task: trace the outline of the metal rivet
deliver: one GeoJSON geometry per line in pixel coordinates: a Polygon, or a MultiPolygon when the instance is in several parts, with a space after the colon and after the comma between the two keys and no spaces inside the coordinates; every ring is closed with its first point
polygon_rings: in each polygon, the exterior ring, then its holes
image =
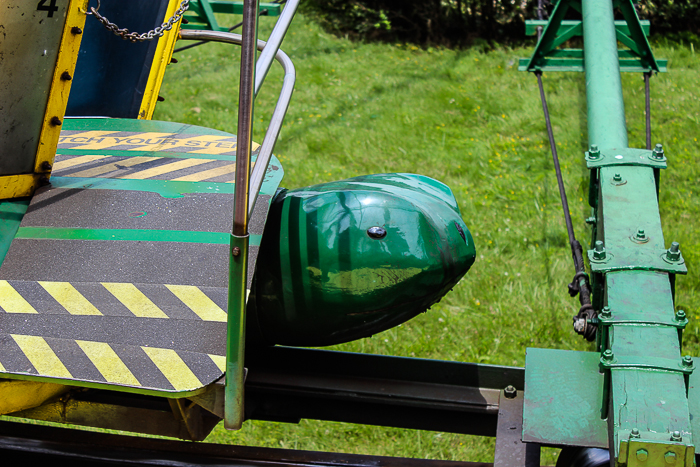
{"type": "Polygon", "coordinates": [[[47,161],[43,161],[40,166],[41,170],[44,171],[51,171],[52,167],[51,163],[47,161]]]}
{"type": "Polygon", "coordinates": [[[633,428],[631,431],[631,435],[629,435],[633,438],[640,438],[640,432],[638,428],[633,428]]]}
{"type": "Polygon", "coordinates": [[[506,398],[512,399],[516,397],[517,393],[517,391],[515,387],[511,385],[508,385],[504,390],[504,394],[506,398]]]}
{"type": "Polygon", "coordinates": [[[61,75],[61,80],[65,81],[69,81],[72,80],[72,77],[68,71],[64,71],[61,75]]]}
{"type": "Polygon", "coordinates": [[[83,34],[81,33],[83,32],[82,29],[80,27],[72,27],[71,29],[71,33],[75,35],[83,34]]]}
{"type": "Polygon", "coordinates": [[[667,251],[666,255],[666,259],[670,261],[679,261],[681,255],[678,242],[672,242],[671,246],[667,251]]]}
{"type": "Polygon", "coordinates": [[[595,242],[595,245],[593,254],[593,258],[597,260],[601,260],[606,258],[606,251],[603,242],[599,240],[595,242]]]}
{"type": "Polygon", "coordinates": [[[232,255],[235,256],[239,256],[241,251],[239,247],[233,247],[232,250],[232,255]]]}
{"type": "Polygon", "coordinates": [[[640,449],[636,451],[636,454],[637,460],[642,461],[642,462],[647,460],[648,454],[647,450],[643,449],[640,449]]]}
{"type": "Polygon", "coordinates": [[[673,452],[668,451],[664,456],[664,459],[667,464],[675,464],[676,462],[676,454],[673,452]]]}
{"type": "Polygon", "coordinates": [[[374,239],[383,239],[387,234],[387,230],[382,227],[376,226],[375,226],[368,228],[367,231],[368,236],[374,239]]]}
{"type": "Polygon", "coordinates": [[[162,102],[165,101],[165,98],[161,96],[158,96],[157,99],[158,102],[162,102]]]}
{"type": "Polygon", "coordinates": [[[50,123],[51,125],[55,126],[59,126],[63,123],[62,122],[59,117],[55,116],[51,118],[50,123]]]}

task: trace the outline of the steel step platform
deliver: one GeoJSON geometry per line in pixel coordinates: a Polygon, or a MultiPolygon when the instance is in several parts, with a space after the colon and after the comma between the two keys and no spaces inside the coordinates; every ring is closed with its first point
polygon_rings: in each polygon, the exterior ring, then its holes
{"type": "MultiPolygon", "coordinates": [[[[0,205],[0,229],[7,252],[0,268],[0,377],[109,389],[179,398],[194,395],[223,375],[225,365],[229,242],[233,208],[236,143],[235,135],[190,125],[152,121],[92,118],[64,120],[50,183],[35,192],[22,216],[16,201],[0,205]]],[[[258,249],[271,200],[284,174],[280,164],[273,156],[251,220],[248,287],[252,279],[258,249]]]]}

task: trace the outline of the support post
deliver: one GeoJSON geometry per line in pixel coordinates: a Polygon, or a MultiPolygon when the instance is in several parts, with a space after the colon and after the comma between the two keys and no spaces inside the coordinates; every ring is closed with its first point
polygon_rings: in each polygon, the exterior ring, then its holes
{"type": "Polygon", "coordinates": [[[244,419],[243,411],[245,326],[245,309],[247,294],[248,236],[248,207],[252,141],[255,71],[255,66],[257,47],[257,27],[259,0],[245,0],[243,10],[242,46],[241,57],[236,161],[236,176],[233,224],[229,255],[228,331],[227,336],[225,409],[224,425],[228,429],[239,429],[244,419]]]}

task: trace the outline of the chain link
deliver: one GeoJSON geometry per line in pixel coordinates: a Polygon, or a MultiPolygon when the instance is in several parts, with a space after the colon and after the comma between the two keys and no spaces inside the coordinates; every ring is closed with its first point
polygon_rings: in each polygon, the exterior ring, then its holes
{"type": "Polygon", "coordinates": [[[190,0],[182,0],[179,7],[169,20],[152,30],[145,33],[131,32],[126,28],[122,28],[111,22],[105,17],[98,13],[100,6],[100,0],[97,0],[97,8],[91,7],[87,15],[92,15],[103,24],[105,28],[123,39],[133,42],[149,41],[162,36],[165,31],[169,31],[180,19],[189,6],[190,0]]]}

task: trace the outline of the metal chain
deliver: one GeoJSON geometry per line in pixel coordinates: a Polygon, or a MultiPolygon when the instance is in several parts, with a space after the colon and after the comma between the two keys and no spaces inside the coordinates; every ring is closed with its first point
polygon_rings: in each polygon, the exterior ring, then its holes
{"type": "Polygon", "coordinates": [[[189,6],[190,0],[182,0],[179,7],[175,12],[171,18],[164,23],[152,30],[145,33],[131,32],[126,28],[122,28],[111,22],[105,17],[98,13],[100,6],[100,0],[97,0],[97,8],[91,7],[87,15],[92,15],[103,24],[105,28],[123,39],[133,42],[149,41],[164,35],[164,31],[169,31],[180,19],[189,6]]]}

